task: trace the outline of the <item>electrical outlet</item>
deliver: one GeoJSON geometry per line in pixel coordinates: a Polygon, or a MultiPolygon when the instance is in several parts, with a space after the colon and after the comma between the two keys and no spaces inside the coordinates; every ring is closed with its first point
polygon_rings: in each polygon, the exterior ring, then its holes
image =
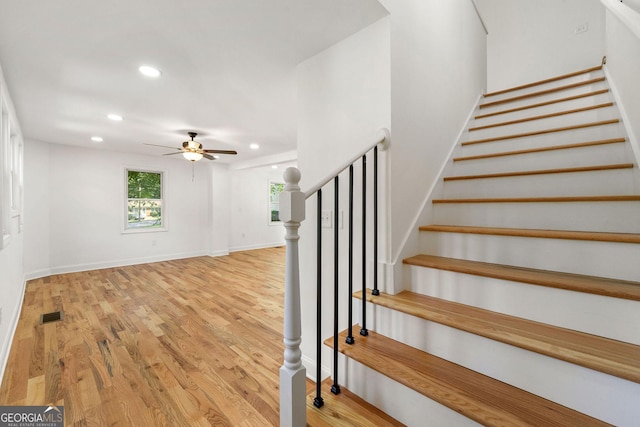
{"type": "Polygon", "coordinates": [[[321,224],[322,228],[332,228],[333,226],[333,211],[331,210],[323,210],[321,213],[321,224]]]}
{"type": "Polygon", "coordinates": [[[578,34],[583,33],[588,31],[588,23],[586,22],[575,27],[575,34],[578,34]]]}

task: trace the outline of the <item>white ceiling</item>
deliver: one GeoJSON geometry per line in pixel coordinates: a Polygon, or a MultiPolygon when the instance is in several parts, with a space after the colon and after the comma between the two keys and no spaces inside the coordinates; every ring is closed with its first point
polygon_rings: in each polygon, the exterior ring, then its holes
{"type": "Polygon", "coordinates": [[[384,16],[388,12],[375,0],[116,0],[102,1],[80,0],[15,0],[0,4],[0,62],[25,139],[154,155],[166,153],[165,149],[143,145],[149,143],[178,147],[190,131],[198,132],[205,148],[236,149],[239,156],[224,156],[223,162],[241,162],[294,150],[296,145],[296,65],[384,16]],[[153,65],[164,73],[157,80],[144,77],[137,70],[143,64],[153,65]],[[124,121],[114,123],[105,116],[110,113],[122,114],[124,121]],[[248,149],[250,143],[259,143],[261,148],[256,151],[248,149]],[[98,143],[90,141],[92,136],[101,136],[105,141],[98,143]]]}

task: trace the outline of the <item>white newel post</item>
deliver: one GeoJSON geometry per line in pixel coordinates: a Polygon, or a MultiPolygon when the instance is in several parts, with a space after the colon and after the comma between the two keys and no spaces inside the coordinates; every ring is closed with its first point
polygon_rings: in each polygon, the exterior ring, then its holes
{"type": "Polygon", "coordinates": [[[298,184],[301,177],[299,170],[293,167],[288,167],[284,173],[285,189],[280,195],[280,218],[285,227],[286,255],[285,289],[284,298],[284,364],[280,369],[280,427],[306,427],[306,368],[302,365],[300,348],[301,338],[301,320],[298,246],[299,235],[298,230],[305,217],[305,197],[298,184]]]}

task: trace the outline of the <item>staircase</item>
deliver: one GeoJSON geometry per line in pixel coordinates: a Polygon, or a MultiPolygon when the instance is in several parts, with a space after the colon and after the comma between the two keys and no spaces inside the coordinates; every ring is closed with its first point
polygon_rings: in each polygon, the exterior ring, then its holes
{"type": "MultiPolygon", "coordinates": [[[[433,223],[421,226],[421,254],[404,260],[405,290],[395,295],[363,296],[371,302],[367,317],[373,321],[368,337],[357,336],[355,345],[344,344],[344,336],[339,341],[345,387],[406,425],[456,426],[461,425],[600,425],[637,426],[640,419],[640,196],[640,173],[601,66],[484,96],[446,169],[437,195],[432,200],[433,223]]],[[[333,338],[324,343],[332,347],[333,338]]]]}

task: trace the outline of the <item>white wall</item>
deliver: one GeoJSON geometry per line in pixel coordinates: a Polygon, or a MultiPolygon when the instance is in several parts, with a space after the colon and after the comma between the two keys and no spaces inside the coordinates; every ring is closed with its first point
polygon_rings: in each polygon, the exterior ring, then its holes
{"type": "Polygon", "coordinates": [[[29,267],[26,275],[33,277],[59,272],[74,271],[208,254],[211,240],[211,224],[209,217],[211,200],[209,165],[203,163],[195,165],[193,182],[191,164],[185,161],[160,157],[143,156],[28,141],[25,162],[25,208],[29,213],[25,220],[25,253],[29,255],[25,265],[29,267]],[[125,183],[125,167],[165,171],[166,208],[164,212],[170,231],[123,234],[125,183]]]}
{"type": "MultiPolygon", "coordinates": [[[[377,130],[390,127],[390,45],[389,18],[384,18],[304,62],[298,66],[298,161],[302,176],[301,185],[303,190],[308,189],[324,178],[328,172],[338,167],[349,158],[373,142],[377,130]]],[[[302,298],[302,318],[303,338],[301,347],[308,375],[315,376],[315,216],[315,200],[309,200],[307,204],[306,218],[301,227],[300,251],[302,298]]],[[[327,279],[327,289],[331,289],[332,260],[328,259],[324,274],[327,279]]],[[[326,194],[327,209],[331,209],[330,199],[332,192],[329,188],[326,194]]],[[[323,336],[331,335],[330,325],[325,325],[323,336]]],[[[326,304],[332,298],[330,292],[324,292],[326,304]]],[[[329,240],[333,230],[326,230],[329,240]]],[[[344,264],[346,254],[340,261],[344,264]]]]}
{"type": "Polygon", "coordinates": [[[39,277],[49,275],[51,266],[50,217],[50,202],[52,195],[52,190],[49,185],[48,178],[50,174],[50,144],[31,140],[25,140],[25,160],[24,170],[25,190],[25,249],[28,254],[24,259],[24,268],[28,277],[39,277]]]}
{"type": "Polygon", "coordinates": [[[487,80],[488,92],[494,91],[598,65],[605,54],[604,33],[604,10],[599,0],[476,0],[479,9],[488,31],[487,44],[488,75],[487,80]],[[576,34],[576,27],[587,24],[587,31],[576,34]]]}
{"type": "Polygon", "coordinates": [[[430,189],[465,123],[469,112],[484,89],[486,77],[486,36],[472,2],[467,0],[381,0],[382,4],[391,12],[391,146],[389,155],[391,160],[391,205],[393,262],[397,264],[401,262],[400,251],[411,236],[417,233],[417,219],[424,205],[430,189]]]}
{"type": "Polygon", "coordinates": [[[229,206],[230,218],[229,251],[245,250],[283,245],[285,230],[281,223],[269,223],[269,181],[284,182],[282,175],[288,165],[281,165],[278,169],[274,169],[270,166],[266,166],[229,171],[230,204],[229,206]]]}
{"type": "MultiPolygon", "coordinates": [[[[11,339],[16,327],[24,289],[23,249],[24,239],[24,232],[20,232],[20,216],[5,215],[2,219],[8,219],[9,226],[6,228],[10,235],[10,240],[7,246],[0,249],[0,380],[2,379],[10,349],[11,339]]],[[[0,94],[6,103],[8,115],[11,121],[12,133],[20,134],[19,124],[17,122],[13,105],[0,67],[0,94]]],[[[3,187],[3,177],[0,175],[0,204],[9,200],[4,192],[7,187],[3,187]]],[[[5,162],[4,153],[0,153],[0,162],[5,162]]],[[[7,210],[10,206],[4,206],[7,210]]],[[[4,170],[0,166],[0,171],[4,170]]]]}
{"type": "MultiPolygon", "coordinates": [[[[638,72],[640,68],[640,38],[635,34],[613,14],[607,10],[606,17],[606,36],[607,64],[606,69],[615,94],[620,102],[619,106],[636,156],[636,161],[640,162],[640,86],[638,82],[638,72]]],[[[627,17],[631,23],[635,23],[635,28],[640,29],[640,12],[630,9],[626,9],[619,4],[622,13],[628,13],[627,17]]]]}

